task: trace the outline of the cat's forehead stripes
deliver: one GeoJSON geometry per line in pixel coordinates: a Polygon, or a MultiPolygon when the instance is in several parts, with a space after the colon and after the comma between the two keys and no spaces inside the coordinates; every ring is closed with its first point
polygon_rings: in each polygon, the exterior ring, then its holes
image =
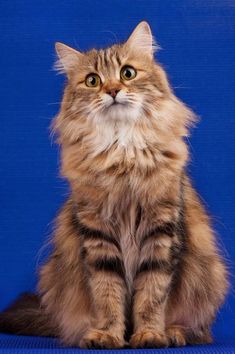
{"type": "Polygon", "coordinates": [[[120,68],[122,64],[122,62],[120,56],[117,49],[112,47],[110,48],[104,49],[97,51],[97,54],[95,58],[94,64],[94,68],[97,73],[102,73],[105,77],[116,76],[117,72],[119,73],[120,68]]]}

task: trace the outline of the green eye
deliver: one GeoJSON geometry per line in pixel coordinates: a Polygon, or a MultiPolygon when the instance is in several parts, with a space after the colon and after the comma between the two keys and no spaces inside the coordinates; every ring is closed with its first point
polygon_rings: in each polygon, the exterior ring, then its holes
{"type": "Polygon", "coordinates": [[[86,86],[91,87],[96,87],[100,85],[101,81],[100,77],[98,76],[100,75],[94,74],[89,74],[86,78],[85,82],[86,86]]]}
{"type": "Polygon", "coordinates": [[[136,70],[132,67],[130,66],[124,66],[121,70],[120,74],[122,79],[125,80],[131,80],[135,78],[137,74],[136,70]]]}

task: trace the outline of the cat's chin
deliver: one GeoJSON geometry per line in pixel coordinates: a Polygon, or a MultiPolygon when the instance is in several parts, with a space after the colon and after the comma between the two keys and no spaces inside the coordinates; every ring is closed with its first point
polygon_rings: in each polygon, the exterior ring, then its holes
{"type": "Polygon", "coordinates": [[[133,105],[127,102],[123,103],[118,102],[114,102],[114,103],[104,109],[100,115],[100,119],[112,121],[127,121],[132,122],[130,121],[135,121],[140,117],[142,109],[141,106],[137,105],[133,105]]]}

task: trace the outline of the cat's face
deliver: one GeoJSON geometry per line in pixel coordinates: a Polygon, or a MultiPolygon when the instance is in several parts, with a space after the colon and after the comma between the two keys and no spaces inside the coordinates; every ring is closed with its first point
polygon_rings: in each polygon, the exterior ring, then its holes
{"type": "Polygon", "coordinates": [[[142,22],[136,28],[126,43],[120,45],[116,45],[104,50],[92,50],[86,53],[82,53],[74,50],[58,42],[56,48],[60,59],[59,64],[59,68],[67,74],[70,86],[73,93],[73,100],[71,109],[86,117],[98,123],[106,121],[120,121],[125,122],[138,120],[146,113],[153,110],[153,105],[165,92],[169,91],[168,85],[163,73],[154,61],[153,55],[154,49],[152,34],[147,23],[142,22]]]}
{"type": "Polygon", "coordinates": [[[84,53],[80,52],[60,43],[55,44],[58,55],[57,69],[66,74],[68,79],[60,111],[54,123],[54,131],[59,133],[59,141],[68,144],[73,144],[79,141],[85,150],[85,146],[95,155],[116,147],[129,152],[131,157],[133,148],[140,151],[151,145],[155,146],[160,142],[168,145],[173,140],[173,136],[181,137],[187,135],[187,127],[193,119],[192,113],[176,98],[171,90],[164,70],[154,59],[154,42],[149,25],[145,22],[141,22],[136,28],[125,43],[113,46],[104,50],[94,50],[84,53]]]}

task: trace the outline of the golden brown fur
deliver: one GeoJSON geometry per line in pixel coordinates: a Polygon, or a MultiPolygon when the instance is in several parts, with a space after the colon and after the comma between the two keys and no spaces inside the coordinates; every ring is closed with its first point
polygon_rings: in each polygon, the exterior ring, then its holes
{"type": "Polygon", "coordinates": [[[42,305],[46,314],[50,315],[59,336],[65,344],[88,348],[93,347],[115,348],[122,347],[128,340],[132,347],[156,347],[211,342],[210,327],[218,309],[224,301],[228,285],[226,271],[216,245],[215,238],[205,211],[185,171],[188,159],[188,150],[184,140],[194,119],[193,113],[174,96],[163,69],[153,58],[153,42],[149,26],[143,22],[135,30],[127,42],[104,50],[81,53],[61,44],[57,44],[59,59],[58,67],[69,76],[60,111],[54,124],[61,147],[61,173],[70,183],[71,195],[59,214],[56,230],[53,240],[54,249],[48,261],[41,269],[39,287],[42,298],[42,305]],[[137,77],[123,83],[118,74],[124,65],[130,65],[137,70],[137,77]],[[107,106],[108,93],[114,89],[122,93],[123,102],[115,107],[107,106]],[[86,87],[84,80],[89,73],[98,73],[103,84],[95,88],[86,87]]]}

